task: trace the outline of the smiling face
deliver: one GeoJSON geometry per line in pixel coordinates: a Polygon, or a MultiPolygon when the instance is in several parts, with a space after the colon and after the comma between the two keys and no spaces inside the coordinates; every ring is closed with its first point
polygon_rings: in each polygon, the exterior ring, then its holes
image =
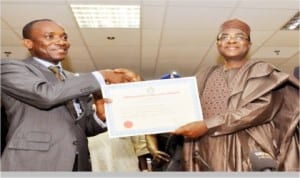
{"type": "Polygon", "coordinates": [[[217,46],[218,50],[223,57],[224,57],[226,61],[240,61],[245,60],[249,50],[250,50],[251,44],[249,36],[246,33],[239,29],[231,28],[227,28],[229,29],[226,29],[221,32],[220,33],[218,37],[217,46]]]}
{"type": "Polygon", "coordinates": [[[70,43],[68,42],[68,38],[66,33],[62,27],[51,21],[41,21],[34,24],[33,25],[30,33],[30,37],[23,40],[25,47],[27,47],[30,52],[31,52],[32,56],[48,61],[54,64],[56,64],[61,61],[65,58],[68,52],[69,46],[70,48],[70,43]]]}

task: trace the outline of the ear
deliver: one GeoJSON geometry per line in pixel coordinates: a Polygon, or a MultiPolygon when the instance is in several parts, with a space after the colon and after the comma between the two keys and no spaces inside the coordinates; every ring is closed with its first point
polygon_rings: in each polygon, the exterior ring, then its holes
{"type": "Polygon", "coordinates": [[[33,45],[33,44],[32,40],[28,39],[23,39],[23,44],[26,48],[31,49],[32,49],[33,45]]]}

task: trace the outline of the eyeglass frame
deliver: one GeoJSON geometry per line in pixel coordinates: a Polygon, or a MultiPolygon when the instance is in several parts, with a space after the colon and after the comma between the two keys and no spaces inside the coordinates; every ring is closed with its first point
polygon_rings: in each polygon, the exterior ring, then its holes
{"type": "Polygon", "coordinates": [[[251,42],[250,36],[246,37],[243,33],[238,33],[234,35],[233,36],[226,33],[220,33],[217,37],[217,41],[221,41],[226,42],[231,41],[229,40],[234,39],[236,41],[240,42],[247,41],[251,42]],[[224,37],[224,36],[228,38],[225,39],[223,38],[222,40],[222,36],[224,37]]]}

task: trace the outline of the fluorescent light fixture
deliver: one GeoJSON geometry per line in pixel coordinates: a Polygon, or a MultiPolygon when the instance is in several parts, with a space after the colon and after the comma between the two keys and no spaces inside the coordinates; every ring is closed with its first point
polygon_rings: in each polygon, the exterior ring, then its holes
{"type": "Polygon", "coordinates": [[[72,10],[77,22],[81,28],[140,28],[140,5],[110,5],[88,4],[70,4],[72,10]]]}
{"type": "Polygon", "coordinates": [[[282,28],[282,30],[299,30],[300,18],[300,14],[299,12],[295,14],[282,28]]]}

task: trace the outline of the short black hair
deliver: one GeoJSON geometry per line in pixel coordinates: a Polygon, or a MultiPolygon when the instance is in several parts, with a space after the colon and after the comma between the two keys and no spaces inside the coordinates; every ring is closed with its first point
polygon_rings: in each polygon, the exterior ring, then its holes
{"type": "Polygon", "coordinates": [[[32,27],[35,23],[44,21],[48,21],[53,22],[53,20],[49,19],[36,19],[38,20],[34,20],[28,23],[23,27],[22,34],[24,39],[30,39],[31,37],[31,33],[32,27]]]}

